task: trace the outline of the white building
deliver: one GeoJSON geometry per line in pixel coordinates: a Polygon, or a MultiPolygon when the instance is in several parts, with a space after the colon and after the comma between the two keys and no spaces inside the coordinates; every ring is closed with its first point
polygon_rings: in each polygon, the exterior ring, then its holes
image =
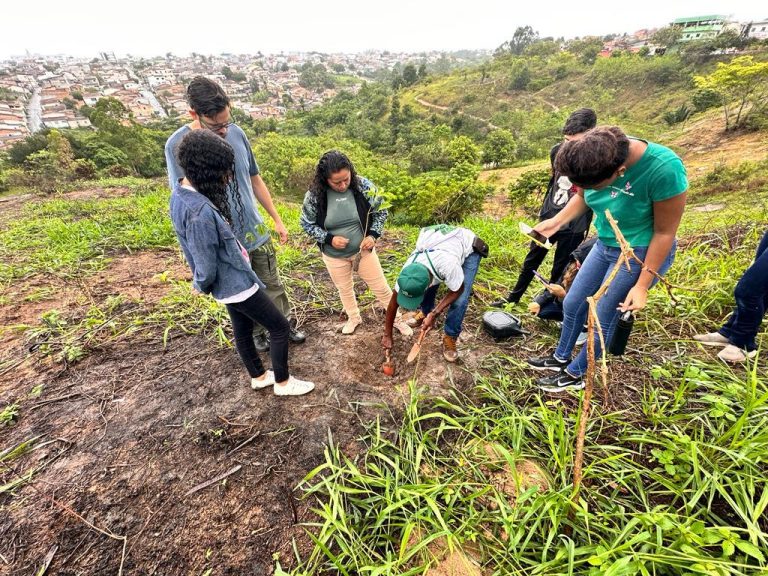
{"type": "Polygon", "coordinates": [[[753,39],[764,40],[768,39],[768,19],[764,19],[762,20],[750,22],[744,26],[744,33],[747,38],[753,39]]]}

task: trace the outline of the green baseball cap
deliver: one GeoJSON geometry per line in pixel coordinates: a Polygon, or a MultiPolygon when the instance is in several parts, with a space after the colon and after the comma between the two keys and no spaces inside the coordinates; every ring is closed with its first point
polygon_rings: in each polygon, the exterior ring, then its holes
{"type": "Polygon", "coordinates": [[[426,266],[419,263],[412,263],[405,266],[400,273],[396,282],[397,294],[397,302],[399,306],[409,310],[413,310],[417,309],[423,300],[424,294],[430,283],[430,274],[426,266]]]}

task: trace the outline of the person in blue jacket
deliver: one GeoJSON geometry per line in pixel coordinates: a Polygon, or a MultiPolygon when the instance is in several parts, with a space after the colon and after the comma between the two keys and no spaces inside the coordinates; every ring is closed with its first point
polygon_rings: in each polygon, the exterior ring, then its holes
{"type": "Polygon", "coordinates": [[[289,374],[288,361],[289,322],[266,294],[265,286],[252,269],[248,253],[232,231],[233,217],[243,219],[242,200],[235,184],[234,191],[227,191],[233,181],[235,156],[232,147],[222,138],[209,130],[193,130],[184,136],[176,151],[176,158],[185,176],[174,186],[170,201],[171,220],[186,260],[192,272],[194,288],[225,305],[232,323],[236,349],[250,375],[252,388],[259,389],[273,386],[274,395],[285,396],[306,394],[314,388],[313,382],[299,380],[289,374]],[[268,330],[271,341],[270,352],[273,370],[265,370],[253,341],[254,324],[257,322],[268,330]],[[233,214],[227,193],[234,195],[235,214],[233,214]]]}

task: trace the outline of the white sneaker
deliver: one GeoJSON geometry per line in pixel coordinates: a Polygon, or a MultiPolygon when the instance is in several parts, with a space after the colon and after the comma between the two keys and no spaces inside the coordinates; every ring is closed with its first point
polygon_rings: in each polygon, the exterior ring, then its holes
{"type": "Polygon", "coordinates": [[[729,340],[724,336],[718,332],[713,332],[711,333],[694,335],[693,338],[696,341],[704,345],[715,346],[725,346],[729,344],[729,340]]]}
{"type": "Polygon", "coordinates": [[[402,314],[397,314],[394,324],[394,328],[398,330],[403,336],[409,337],[413,335],[413,331],[412,327],[407,324],[403,319],[402,314]]]}
{"type": "Polygon", "coordinates": [[[276,383],[273,388],[274,394],[278,396],[298,396],[306,394],[312,391],[315,386],[312,382],[300,380],[290,375],[287,383],[283,385],[276,383]]]}
{"type": "Polygon", "coordinates": [[[756,356],[758,350],[755,350],[748,352],[731,344],[727,344],[717,355],[720,359],[726,362],[735,363],[745,362],[748,358],[752,358],[756,356]]]}
{"type": "Polygon", "coordinates": [[[588,337],[588,331],[584,330],[579,335],[577,339],[575,344],[576,346],[580,346],[584,344],[587,341],[588,337]]]}
{"type": "Polygon", "coordinates": [[[275,379],[273,370],[267,370],[264,375],[264,379],[251,378],[251,389],[262,389],[271,386],[275,384],[275,379]]]}
{"type": "Polygon", "coordinates": [[[356,318],[354,319],[348,319],[346,323],[342,327],[342,331],[341,329],[342,334],[349,335],[353,334],[358,326],[363,323],[361,318],[356,318]]]}

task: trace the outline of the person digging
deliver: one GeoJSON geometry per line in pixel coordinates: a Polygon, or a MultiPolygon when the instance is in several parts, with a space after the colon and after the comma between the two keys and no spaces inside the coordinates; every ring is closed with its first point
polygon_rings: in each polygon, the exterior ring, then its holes
{"type": "Polygon", "coordinates": [[[421,229],[416,246],[399,275],[387,309],[382,345],[388,359],[392,346],[392,330],[399,307],[409,310],[418,310],[415,317],[416,325],[422,326],[417,343],[422,341],[425,334],[432,328],[437,317],[448,309],[444,325],[443,356],[449,362],[454,362],[459,358],[456,346],[481,258],[488,255],[488,246],[470,229],[445,225],[437,225],[421,229]],[[435,306],[439,284],[445,284],[448,291],[435,306]]]}

